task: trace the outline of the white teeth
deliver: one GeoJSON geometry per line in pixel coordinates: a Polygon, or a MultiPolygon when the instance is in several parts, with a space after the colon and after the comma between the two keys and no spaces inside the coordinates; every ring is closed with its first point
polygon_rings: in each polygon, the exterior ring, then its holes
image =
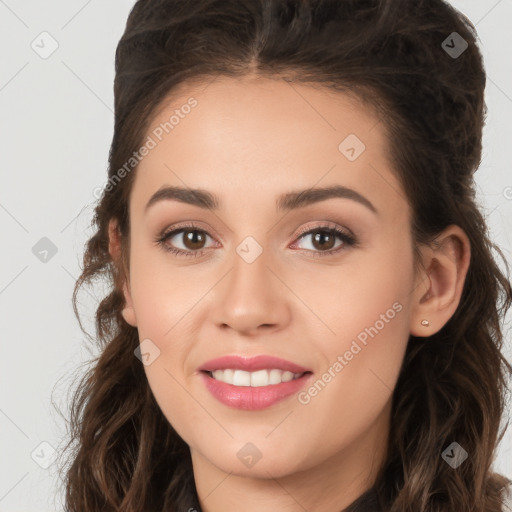
{"type": "Polygon", "coordinates": [[[269,379],[268,374],[266,370],[260,370],[246,375],[250,375],[250,383],[251,387],[257,387],[264,386],[269,384],[269,379]]]}
{"type": "Polygon", "coordinates": [[[222,370],[219,369],[212,372],[213,378],[222,382],[238,386],[244,386],[259,387],[278,384],[283,382],[287,382],[302,376],[302,373],[293,373],[289,371],[283,371],[278,369],[266,370],[261,370],[253,372],[249,372],[241,370],[226,369],[222,370]]]}
{"type": "Polygon", "coordinates": [[[248,372],[237,370],[234,371],[233,380],[233,385],[240,386],[250,386],[251,376],[248,372]]]}

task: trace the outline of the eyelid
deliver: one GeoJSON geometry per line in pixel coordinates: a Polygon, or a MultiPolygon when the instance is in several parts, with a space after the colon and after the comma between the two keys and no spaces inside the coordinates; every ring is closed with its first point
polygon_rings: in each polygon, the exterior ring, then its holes
{"type": "MultiPolygon", "coordinates": [[[[313,229],[319,230],[322,229],[337,229],[344,232],[348,236],[357,239],[358,237],[353,231],[332,221],[312,221],[315,222],[320,222],[321,224],[308,225],[302,228],[298,231],[291,231],[289,237],[297,238],[313,229]]],[[[165,228],[161,230],[158,236],[160,238],[180,229],[191,229],[201,231],[213,238],[210,232],[210,227],[203,227],[194,221],[183,221],[165,228]]]]}
{"type": "Polygon", "coordinates": [[[319,225],[317,224],[311,226],[307,226],[299,230],[299,231],[291,235],[295,238],[298,238],[303,235],[313,230],[337,230],[341,231],[348,237],[356,239],[356,235],[349,229],[330,221],[323,221],[323,223],[319,225]]]}
{"type": "Polygon", "coordinates": [[[210,234],[211,228],[207,227],[203,227],[194,221],[184,221],[176,224],[171,224],[173,225],[167,227],[160,231],[159,235],[157,235],[157,239],[164,237],[176,231],[188,229],[189,230],[195,230],[203,232],[212,238],[220,238],[215,235],[215,237],[210,234]]]}
{"type": "MultiPolygon", "coordinates": [[[[166,243],[169,238],[176,236],[186,230],[195,231],[199,231],[214,240],[217,238],[210,234],[210,228],[203,228],[194,221],[184,221],[165,228],[158,233],[153,242],[157,245],[161,245],[166,252],[179,252],[184,250],[175,248],[171,249],[166,247],[166,243]]],[[[185,251],[192,254],[207,250],[208,249],[199,249],[196,251],[185,251]]]]}
{"type": "MultiPolygon", "coordinates": [[[[359,238],[349,229],[329,221],[323,221],[323,223],[311,225],[302,228],[293,235],[293,241],[292,246],[294,245],[307,235],[317,231],[331,232],[333,236],[342,240],[342,244],[337,248],[324,251],[315,251],[304,249],[297,249],[296,252],[307,253],[314,257],[323,257],[334,256],[341,252],[350,248],[359,246],[359,238]]],[[[203,228],[193,221],[185,221],[164,229],[155,239],[155,243],[162,246],[164,250],[171,253],[175,253],[177,257],[201,256],[206,251],[211,248],[192,250],[186,250],[173,247],[173,248],[166,247],[166,241],[170,238],[176,236],[186,230],[193,231],[198,231],[215,240],[215,237],[211,235],[208,228],[203,228]]]]}

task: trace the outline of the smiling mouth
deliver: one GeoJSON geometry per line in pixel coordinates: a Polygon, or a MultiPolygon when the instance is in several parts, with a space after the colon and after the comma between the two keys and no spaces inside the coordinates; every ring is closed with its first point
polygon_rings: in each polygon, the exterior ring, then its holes
{"type": "Polygon", "coordinates": [[[210,371],[204,371],[210,378],[224,383],[242,387],[260,387],[277,385],[295,380],[313,372],[308,371],[300,373],[294,373],[277,369],[266,369],[250,372],[238,369],[221,369],[210,371]]]}

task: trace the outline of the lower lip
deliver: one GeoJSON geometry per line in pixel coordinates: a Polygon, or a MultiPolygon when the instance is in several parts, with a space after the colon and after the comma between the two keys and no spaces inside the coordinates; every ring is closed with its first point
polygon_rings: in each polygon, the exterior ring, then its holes
{"type": "Polygon", "coordinates": [[[270,406],[296,393],[307,384],[313,374],[307,373],[301,377],[287,382],[265,386],[258,387],[244,386],[237,386],[225,383],[215,379],[205,372],[201,372],[203,378],[206,386],[210,393],[222,403],[233,408],[248,410],[259,410],[270,406]]]}

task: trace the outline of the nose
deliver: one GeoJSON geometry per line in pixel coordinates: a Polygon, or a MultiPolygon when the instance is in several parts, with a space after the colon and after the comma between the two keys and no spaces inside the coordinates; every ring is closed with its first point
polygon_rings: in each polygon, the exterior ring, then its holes
{"type": "Polygon", "coordinates": [[[290,320],[290,309],[289,298],[291,294],[283,282],[285,280],[276,266],[270,262],[265,250],[251,264],[235,253],[232,267],[225,277],[214,289],[214,297],[213,318],[216,325],[223,330],[230,329],[246,336],[256,336],[261,332],[268,333],[275,330],[280,330],[286,327],[290,320]]]}

